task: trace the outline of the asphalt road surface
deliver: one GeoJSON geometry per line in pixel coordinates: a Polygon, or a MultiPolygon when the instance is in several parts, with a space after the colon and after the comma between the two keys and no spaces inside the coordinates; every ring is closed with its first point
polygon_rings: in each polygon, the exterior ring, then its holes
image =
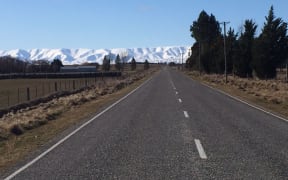
{"type": "Polygon", "coordinates": [[[62,179],[150,179],[244,179],[288,179],[288,123],[233,99],[214,90],[200,84],[169,68],[164,68],[161,72],[130,95],[96,118],[76,133],[44,155],[39,157],[30,164],[13,174],[8,179],[62,179]]]}

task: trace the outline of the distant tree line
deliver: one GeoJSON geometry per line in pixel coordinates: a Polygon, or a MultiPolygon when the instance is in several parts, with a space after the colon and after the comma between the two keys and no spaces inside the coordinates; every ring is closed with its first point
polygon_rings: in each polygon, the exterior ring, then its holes
{"type": "MultiPolygon", "coordinates": [[[[115,63],[115,70],[119,71],[123,71],[127,63],[126,64],[125,60],[127,57],[125,56],[121,58],[119,54],[116,56],[115,63]]],[[[111,63],[112,59],[110,55],[105,55],[103,61],[102,66],[102,70],[105,71],[110,71],[111,67],[111,63]]],[[[130,70],[132,71],[136,70],[137,66],[137,63],[134,57],[133,57],[129,64],[130,64],[130,70]]],[[[145,60],[144,65],[144,70],[145,70],[149,69],[149,61],[147,60],[145,60]]]]}
{"type": "Polygon", "coordinates": [[[33,61],[32,62],[20,60],[16,58],[9,56],[2,56],[4,57],[0,57],[0,74],[19,73],[44,73],[55,72],[59,72],[61,67],[63,67],[63,65],[60,59],[54,59],[51,63],[47,60],[43,60],[33,61]]]}
{"type": "MultiPolygon", "coordinates": [[[[0,57],[0,74],[21,73],[55,73],[60,72],[61,68],[63,65],[61,60],[57,58],[50,62],[48,60],[26,61],[21,60],[10,56],[2,56],[4,57],[0,57]]],[[[133,71],[136,70],[137,64],[137,63],[134,56],[130,62],[131,63],[127,63],[118,55],[117,54],[115,61],[115,70],[118,71],[123,71],[126,64],[130,64],[130,68],[132,72],[133,71]]],[[[110,71],[111,69],[111,56],[104,56],[102,67],[103,72],[104,71],[110,71]]],[[[100,66],[98,63],[84,63],[81,65],[91,66],[95,66],[96,70],[98,70],[100,66]]],[[[145,60],[144,65],[144,70],[150,69],[149,68],[149,64],[148,60],[145,60]]]]}
{"type": "MultiPolygon", "coordinates": [[[[260,34],[256,37],[257,24],[252,19],[246,19],[242,31],[237,33],[231,28],[227,30],[226,41],[227,73],[232,73],[241,77],[250,77],[255,76],[261,79],[265,79],[276,78],[276,69],[283,66],[287,63],[288,55],[288,47],[287,24],[280,18],[275,17],[273,6],[271,6],[268,14],[265,18],[266,20],[260,34]]],[[[208,73],[224,73],[225,67],[223,48],[224,36],[221,32],[220,22],[218,22],[213,14],[209,15],[203,10],[199,15],[198,19],[190,26],[191,35],[196,41],[191,48],[193,54],[186,60],[186,67],[190,69],[199,70],[208,73]]]]}

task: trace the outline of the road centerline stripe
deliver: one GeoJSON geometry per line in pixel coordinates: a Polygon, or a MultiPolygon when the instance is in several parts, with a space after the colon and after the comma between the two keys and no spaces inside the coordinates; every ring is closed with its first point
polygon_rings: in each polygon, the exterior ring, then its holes
{"type": "Polygon", "coordinates": [[[189,115],[187,111],[182,111],[184,112],[184,116],[187,118],[189,118],[189,115]]]}
{"type": "Polygon", "coordinates": [[[207,159],[207,156],[201,143],[199,139],[196,139],[194,140],[198,151],[199,155],[201,159],[207,159]]]}
{"type": "Polygon", "coordinates": [[[176,88],[174,83],[171,79],[171,84],[174,90],[176,90],[176,88]]]}
{"type": "Polygon", "coordinates": [[[178,101],[181,103],[182,103],[182,101],[179,97],[178,101]]]}

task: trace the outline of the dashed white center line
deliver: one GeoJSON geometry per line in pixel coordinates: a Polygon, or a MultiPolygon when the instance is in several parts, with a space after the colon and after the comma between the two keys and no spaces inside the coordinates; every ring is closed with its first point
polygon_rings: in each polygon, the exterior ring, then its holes
{"type": "Polygon", "coordinates": [[[182,100],[180,99],[177,100],[181,103],[182,103],[182,100]]]}
{"type": "Polygon", "coordinates": [[[176,90],[175,84],[174,84],[172,80],[171,79],[171,84],[174,90],[176,90]]]}
{"type": "Polygon", "coordinates": [[[176,95],[178,94],[177,90],[176,93],[175,91],[176,95]]]}
{"type": "Polygon", "coordinates": [[[200,140],[196,139],[195,138],[195,142],[200,158],[203,159],[207,159],[207,156],[201,143],[200,140]]]}
{"type": "Polygon", "coordinates": [[[184,116],[187,118],[189,118],[189,115],[187,111],[184,111],[184,116]]]}

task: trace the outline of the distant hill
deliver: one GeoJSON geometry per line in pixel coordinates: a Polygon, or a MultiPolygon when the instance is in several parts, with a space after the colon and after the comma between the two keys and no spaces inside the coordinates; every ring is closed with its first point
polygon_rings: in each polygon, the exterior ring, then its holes
{"type": "Polygon", "coordinates": [[[111,59],[114,60],[118,53],[121,56],[126,56],[125,61],[129,62],[133,56],[137,62],[144,62],[146,59],[150,62],[156,63],[161,62],[170,62],[172,61],[177,62],[181,62],[182,54],[183,52],[183,60],[187,59],[188,55],[188,51],[189,47],[181,46],[168,46],[166,47],[144,48],[126,48],[104,49],[67,49],[63,48],[59,49],[35,49],[27,50],[19,49],[4,51],[0,50],[0,56],[5,56],[9,55],[20,59],[29,61],[34,60],[38,60],[43,59],[51,61],[56,58],[60,58],[64,65],[77,64],[81,64],[87,62],[91,63],[96,62],[102,64],[103,59],[105,55],[110,55],[111,59]]]}

